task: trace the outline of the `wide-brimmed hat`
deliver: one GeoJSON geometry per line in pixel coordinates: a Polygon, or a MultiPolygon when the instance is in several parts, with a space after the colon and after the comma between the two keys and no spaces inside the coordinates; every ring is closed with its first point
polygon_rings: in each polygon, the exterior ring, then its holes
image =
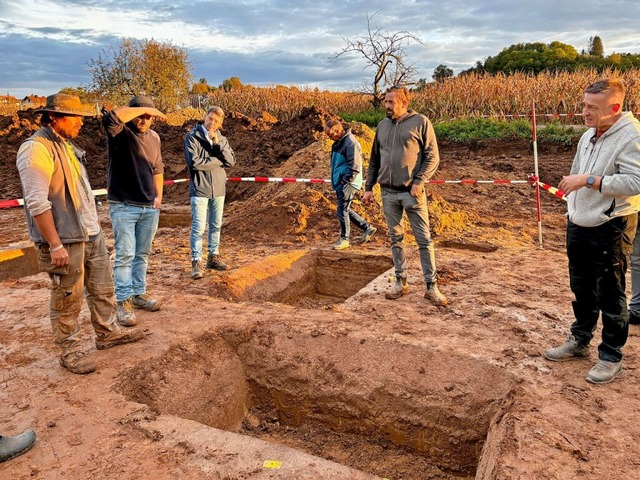
{"type": "Polygon", "coordinates": [[[83,104],[78,96],[61,93],[57,93],[47,97],[45,106],[35,110],[34,113],[43,113],[47,112],[65,115],[84,116],[93,116],[96,114],[91,111],[91,108],[83,104]]]}

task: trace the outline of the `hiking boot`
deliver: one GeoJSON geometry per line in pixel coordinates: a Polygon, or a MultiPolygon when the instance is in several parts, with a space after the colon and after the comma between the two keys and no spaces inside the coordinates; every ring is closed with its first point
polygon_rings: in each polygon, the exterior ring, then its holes
{"type": "Polygon", "coordinates": [[[127,327],[131,327],[137,325],[137,320],[135,314],[133,310],[133,306],[131,296],[130,298],[121,302],[117,302],[116,310],[117,314],[117,323],[122,326],[127,327]]]}
{"type": "Polygon", "coordinates": [[[60,357],[60,365],[64,368],[75,374],[86,374],[94,372],[97,368],[96,363],[90,358],[86,352],[80,351],[74,351],[60,357]]]}
{"type": "Polygon", "coordinates": [[[148,311],[157,311],[160,309],[160,305],[158,301],[153,299],[147,294],[134,295],[132,298],[132,303],[134,308],[142,309],[148,311]]]}
{"type": "Polygon", "coordinates": [[[616,362],[607,361],[599,359],[595,366],[587,373],[586,380],[595,384],[605,384],[610,382],[616,378],[622,371],[622,361],[616,362]]]}
{"type": "Polygon", "coordinates": [[[406,278],[396,277],[396,281],[392,288],[385,294],[385,298],[390,299],[397,299],[406,294],[408,290],[407,282],[406,278]]]}
{"type": "Polygon", "coordinates": [[[143,333],[139,330],[135,329],[123,330],[119,329],[100,337],[96,336],[96,348],[100,350],[110,348],[118,345],[137,342],[143,338],[143,333]]]}
{"type": "Polygon", "coordinates": [[[440,292],[436,283],[433,283],[428,286],[426,291],[424,297],[431,302],[434,306],[443,306],[447,305],[448,301],[446,297],[440,292]]]}
{"type": "Polygon", "coordinates": [[[348,249],[350,246],[350,242],[347,238],[340,237],[338,241],[336,242],[332,248],[335,250],[341,250],[348,249]]]}
{"type": "Polygon", "coordinates": [[[201,260],[192,260],[192,266],[191,279],[195,280],[203,278],[204,274],[202,267],[202,263],[201,260]]]}
{"type": "Polygon", "coordinates": [[[549,360],[554,361],[563,361],[587,357],[589,352],[589,346],[580,346],[573,335],[569,335],[564,344],[553,348],[548,349],[544,352],[544,356],[549,360]]]}
{"type": "Polygon", "coordinates": [[[362,244],[367,243],[375,233],[376,233],[377,229],[375,226],[369,225],[368,227],[363,233],[361,241],[362,244]]]}
{"type": "Polygon", "coordinates": [[[0,436],[0,463],[14,458],[28,451],[33,445],[36,439],[36,435],[33,430],[29,430],[21,434],[13,436],[0,436]]]}
{"type": "Polygon", "coordinates": [[[211,269],[215,270],[222,271],[228,270],[229,267],[221,260],[220,255],[216,254],[209,254],[206,265],[206,269],[211,269]]]}
{"type": "Polygon", "coordinates": [[[635,313],[630,311],[629,314],[629,324],[632,325],[640,325],[640,315],[638,315],[635,313]]]}

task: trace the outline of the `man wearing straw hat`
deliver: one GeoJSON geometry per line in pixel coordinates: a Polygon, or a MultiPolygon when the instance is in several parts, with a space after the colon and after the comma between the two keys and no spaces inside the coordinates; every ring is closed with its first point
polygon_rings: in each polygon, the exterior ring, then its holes
{"type": "Polygon", "coordinates": [[[602,340],[598,348],[598,361],[585,377],[587,381],[598,384],[609,383],[622,372],[622,349],[628,337],[628,311],[625,290],[625,276],[635,236],[640,206],[640,124],[631,113],[621,111],[625,95],[624,84],[618,79],[607,79],[593,83],[585,89],[582,112],[587,130],[580,139],[570,173],[558,185],[567,194],[567,249],[571,290],[574,294],[573,309],[575,318],[565,344],[544,351],[545,357],[552,361],[562,361],[589,357],[589,345],[602,313],[602,340]]]}
{"type": "Polygon", "coordinates": [[[107,134],[109,167],[108,176],[108,201],[115,242],[114,273],[118,323],[128,327],[138,324],[133,307],[156,312],[160,307],[159,302],[148,295],[146,282],[148,259],[153,239],[157,230],[163,191],[163,165],[159,135],[151,129],[154,118],[167,119],[156,107],[148,96],[138,95],[131,99],[128,105],[111,111],[103,110],[103,126],[107,134]]]}
{"type": "Polygon", "coordinates": [[[80,340],[79,316],[84,288],[92,325],[96,334],[96,348],[103,349],[140,340],[143,334],[136,330],[122,331],[111,315],[114,308],[114,287],[109,258],[86,170],[82,163],[86,154],[71,141],[78,136],[83,123],[83,116],[91,116],[76,96],[59,93],[47,97],[46,106],[33,112],[41,114],[41,128],[22,144],[17,155],[17,164],[22,184],[29,235],[38,248],[38,263],[40,270],[48,273],[52,282],[50,308],[51,324],[55,341],[61,349],[60,364],[75,374],[86,374],[96,370],[96,364],[83,349],[80,340]]]}

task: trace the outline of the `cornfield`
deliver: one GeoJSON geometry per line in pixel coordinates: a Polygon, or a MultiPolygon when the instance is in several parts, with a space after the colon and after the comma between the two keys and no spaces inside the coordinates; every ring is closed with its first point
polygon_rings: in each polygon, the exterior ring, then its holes
{"type": "MultiPolygon", "coordinates": [[[[509,75],[482,75],[474,74],[452,78],[440,83],[430,83],[422,90],[413,93],[411,107],[438,122],[461,117],[526,115],[530,113],[532,98],[536,103],[536,112],[540,114],[565,114],[580,113],[584,87],[601,78],[621,77],[628,88],[624,109],[635,112],[639,111],[640,70],[631,70],[620,74],[613,70],[602,72],[593,69],[574,72],[541,73],[537,75],[520,73],[509,75]]],[[[337,114],[353,114],[371,109],[370,97],[361,94],[332,92],[303,88],[275,86],[267,88],[246,87],[226,92],[220,89],[211,92],[205,99],[204,105],[218,105],[227,111],[237,111],[250,116],[256,116],[265,110],[283,121],[299,114],[304,107],[316,106],[337,114]]]]}

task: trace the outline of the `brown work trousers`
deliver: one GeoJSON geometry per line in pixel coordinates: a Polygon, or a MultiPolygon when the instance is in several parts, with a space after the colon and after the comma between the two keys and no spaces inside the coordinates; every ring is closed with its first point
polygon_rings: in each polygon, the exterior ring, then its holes
{"type": "Polygon", "coordinates": [[[108,251],[101,231],[92,241],[68,244],[64,244],[69,254],[69,264],[63,267],[52,267],[49,245],[40,245],[38,255],[39,270],[49,273],[51,280],[50,318],[55,343],[61,347],[61,357],[81,349],[79,315],[81,311],[83,287],[89,309],[91,322],[97,336],[102,336],[119,329],[112,315],[115,303],[114,285],[108,251]]]}

